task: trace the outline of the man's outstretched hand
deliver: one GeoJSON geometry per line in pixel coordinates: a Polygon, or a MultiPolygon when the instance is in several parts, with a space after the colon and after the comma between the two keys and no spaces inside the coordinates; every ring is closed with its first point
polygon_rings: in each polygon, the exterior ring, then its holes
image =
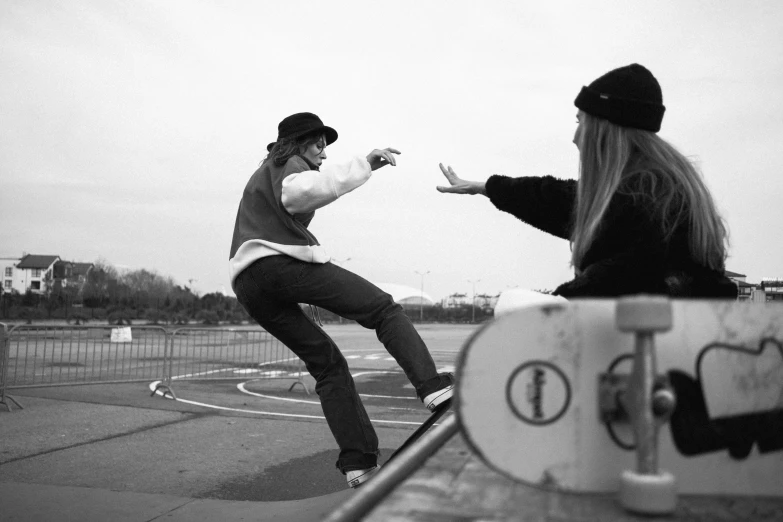
{"type": "Polygon", "coordinates": [[[396,161],[395,154],[400,155],[402,153],[398,150],[390,147],[383,149],[375,149],[368,154],[366,158],[371,167],[371,170],[374,171],[388,164],[396,167],[396,161]]]}

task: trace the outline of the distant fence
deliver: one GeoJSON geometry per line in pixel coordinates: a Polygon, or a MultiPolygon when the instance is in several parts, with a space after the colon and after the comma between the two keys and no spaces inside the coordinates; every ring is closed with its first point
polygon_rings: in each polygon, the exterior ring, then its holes
{"type": "Polygon", "coordinates": [[[11,402],[21,409],[22,407],[15,399],[6,393],[7,385],[6,371],[9,365],[8,334],[8,330],[7,325],[0,323],[0,405],[11,411],[11,402]]]}
{"type": "Polygon", "coordinates": [[[5,404],[6,390],[17,388],[158,381],[160,388],[173,395],[173,383],[186,380],[265,379],[284,378],[293,379],[309,393],[302,379],[304,365],[290,350],[264,330],[233,328],[228,329],[183,327],[171,330],[158,326],[46,326],[20,325],[9,328],[2,324],[0,350],[0,404],[5,404]]]}
{"type": "Polygon", "coordinates": [[[167,333],[163,327],[146,326],[129,328],[117,328],[97,326],[44,326],[20,325],[9,329],[7,340],[9,359],[6,371],[7,387],[14,388],[103,383],[143,381],[162,377],[167,355],[167,333]]]}
{"type": "Polygon", "coordinates": [[[291,388],[300,383],[309,395],[309,391],[302,379],[304,368],[302,361],[282,343],[262,329],[222,329],[200,328],[180,328],[170,332],[170,347],[165,376],[162,385],[173,393],[172,386],[174,382],[188,380],[259,379],[296,379],[291,388]]]}

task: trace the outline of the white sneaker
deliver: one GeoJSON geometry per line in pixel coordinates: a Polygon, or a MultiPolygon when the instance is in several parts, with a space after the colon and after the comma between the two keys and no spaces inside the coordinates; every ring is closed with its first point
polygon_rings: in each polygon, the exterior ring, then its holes
{"type": "Polygon", "coordinates": [[[349,487],[354,488],[359,486],[368,480],[379,471],[380,467],[381,466],[377,465],[372,468],[365,469],[361,470],[355,470],[346,472],[346,477],[349,487]]]}
{"type": "Polygon", "coordinates": [[[426,396],[423,400],[423,402],[429,411],[434,411],[442,404],[453,396],[453,391],[454,385],[452,384],[426,396]]]}

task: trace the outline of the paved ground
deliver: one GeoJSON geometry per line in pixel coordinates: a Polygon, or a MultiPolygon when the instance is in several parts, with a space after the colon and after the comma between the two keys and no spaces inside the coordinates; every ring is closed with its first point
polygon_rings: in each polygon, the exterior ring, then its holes
{"type": "MultiPolygon", "coordinates": [[[[338,453],[315,396],[306,394],[300,385],[289,391],[292,380],[175,382],[176,400],[151,395],[149,383],[135,383],[18,389],[8,392],[25,407],[8,412],[0,407],[0,520],[86,520],[147,521],[166,516],[166,520],[316,520],[352,494],[334,465],[338,453]]],[[[413,390],[372,334],[352,325],[334,326],[329,331],[345,352],[379,436],[385,458],[428,416],[422,405],[413,398],[413,390]]],[[[463,340],[473,329],[465,326],[447,330],[424,326],[421,330],[439,367],[448,369],[452,365],[463,340]]],[[[308,377],[305,381],[311,391],[313,383],[308,377]]]]}
{"type": "MultiPolygon", "coordinates": [[[[334,466],[337,451],[317,403],[298,386],[289,392],[290,380],[253,380],[249,379],[200,382],[175,381],[176,400],[150,396],[150,383],[17,389],[10,392],[25,407],[8,412],[0,407],[0,522],[9,521],[238,521],[242,520],[302,522],[320,520],[354,495],[334,466]]],[[[567,494],[517,483],[488,468],[458,434],[366,516],[367,521],[408,520],[426,522],[451,520],[636,522],[651,520],[623,512],[614,495],[567,494]]],[[[387,360],[372,333],[347,327],[332,327],[332,333],[346,352],[387,457],[427,415],[393,362],[387,360]]],[[[783,521],[783,500],[765,498],[707,497],[681,497],[675,514],[665,520],[712,521],[783,521]]],[[[462,341],[474,330],[469,327],[424,327],[420,329],[441,368],[452,365],[462,341]]]]}

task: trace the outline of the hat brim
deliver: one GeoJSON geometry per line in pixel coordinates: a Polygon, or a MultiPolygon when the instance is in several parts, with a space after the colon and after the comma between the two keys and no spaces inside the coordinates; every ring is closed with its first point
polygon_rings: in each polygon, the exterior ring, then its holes
{"type": "MultiPolygon", "coordinates": [[[[326,126],[321,126],[313,129],[309,129],[293,135],[287,136],[287,138],[297,138],[306,135],[322,133],[326,138],[326,146],[330,145],[335,142],[338,138],[338,134],[336,130],[330,127],[326,126]]],[[[270,152],[273,147],[277,142],[272,142],[267,145],[267,151],[270,152]]]]}

